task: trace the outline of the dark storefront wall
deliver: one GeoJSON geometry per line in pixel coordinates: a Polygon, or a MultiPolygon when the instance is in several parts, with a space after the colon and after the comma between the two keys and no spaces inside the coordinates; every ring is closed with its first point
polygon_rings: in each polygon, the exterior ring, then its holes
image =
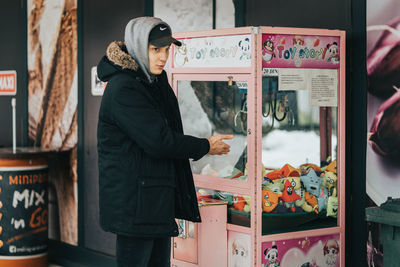
{"type": "Polygon", "coordinates": [[[99,108],[101,100],[101,96],[92,96],[91,91],[91,68],[97,65],[101,58],[105,53],[107,47],[110,42],[117,40],[123,41],[125,24],[132,18],[145,15],[145,5],[143,0],[130,1],[120,0],[107,1],[85,0],[82,5],[82,33],[81,37],[83,65],[80,65],[82,73],[83,97],[83,140],[84,144],[82,157],[82,167],[80,173],[82,190],[83,206],[83,222],[80,226],[80,235],[83,240],[80,245],[86,248],[108,254],[114,255],[115,245],[115,235],[105,232],[100,228],[99,221],[98,188],[97,147],[97,139],[96,134],[99,108]]]}
{"type": "Polygon", "coordinates": [[[351,30],[351,1],[345,0],[326,0],[322,1],[316,0],[311,0],[295,1],[291,0],[269,1],[255,0],[257,1],[246,1],[247,25],[256,26],[268,26],[291,27],[318,28],[347,30],[345,31],[351,30]]]}
{"type": "MultiPolygon", "coordinates": [[[[9,70],[15,70],[17,73],[17,95],[15,96],[17,104],[17,108],[16,112],[17,118],[16,122],[17,132],[17,146],[21,146],[26,145],[27,139],[27,104],[26,81],[26,18],[25,9],[23,5],[23,1],[3,1],[0,10],[0,31],[1,35],[0,40],[0,71],[9,70]]],[[[13,96],[0,96],[0,147],[12,147],[12,117],[11,100],[13,96]]]]}

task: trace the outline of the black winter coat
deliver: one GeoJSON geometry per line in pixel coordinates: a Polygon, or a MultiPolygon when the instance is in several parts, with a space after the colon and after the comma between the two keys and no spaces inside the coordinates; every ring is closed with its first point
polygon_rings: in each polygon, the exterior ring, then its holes
{"type": "Polygon", "coordinates": [[[98,65],[98,75],[101,80],[108,82],[101,102],[97,132],[98,142],[99,190],[100,218],[100,224],[105,231],[134,236],[158,237],[163,236],[176,236],[178,232],[174,218],[179,218],[200,223],[200,217],[191,169],[188,159],[192,157],[195,161],[209,152],[209,143],[207,139],[184,135],[177,99],[168,82],[165,72],[158,76],[155,82],[149,83],[144,74],[126,51],[123,42],[112,42],[107,50],[107,56],[103,57],[98,65]]]}

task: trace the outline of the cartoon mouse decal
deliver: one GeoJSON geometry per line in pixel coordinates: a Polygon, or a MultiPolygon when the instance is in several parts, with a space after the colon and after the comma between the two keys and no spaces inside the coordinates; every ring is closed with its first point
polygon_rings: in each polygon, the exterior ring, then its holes
{"type": "Polygon", "coordinates": [[[328,62],[332,62],[334,64],[338,64],[339,62],[339,51],[338,47],[337,42],[334,42],[327,45],[327,49],[330,54],[327,60],[328,62]]]}
{"type": "Polygon", "coordinates": [[[264,53],[262,57],[263,59],[266,63],[270,63],[271,61],[275,56],[274,49],[275,49],[274,44],[272,40],[272,39],[269,38],[265,40],[263,45],[264,49],[264,53]]]}
{"type": "Polygon", "coordinates": [[[274,245],[270,248],[268,248],[264,250],[265,259],[267,262],[265,266],[266,267],[278,267],[280,266],[280,262],[278,258],[278,249],[276,245],[274,245]]]}
{"type": "Polygon", "coordinates": [[[239,40],[238,47],[241,49],[242,53],[240,57],[240,60],[249,60],[251,58],[250,53],[250,39],[248,38],[246,38],[240,41],[239,40]]]}

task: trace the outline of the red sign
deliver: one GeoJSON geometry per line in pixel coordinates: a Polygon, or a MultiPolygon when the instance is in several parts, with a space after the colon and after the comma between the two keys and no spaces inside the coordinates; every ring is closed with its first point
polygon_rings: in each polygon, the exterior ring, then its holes
{"type": "Polygon", "coordinates": [[[16,71],[0,71],[0,95],[16,95],[17,87],[17,76],[16,71]]]}

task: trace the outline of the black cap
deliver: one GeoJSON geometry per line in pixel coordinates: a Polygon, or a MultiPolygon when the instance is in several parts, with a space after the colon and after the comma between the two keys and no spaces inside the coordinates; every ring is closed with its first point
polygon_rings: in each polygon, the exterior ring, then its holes
{"type": "Polygon", "coordinates": [[[181,46],[182,44],[181,42],[172,37],[172,34],[170,29],[167,25],[163,24],[157,24],[151,31],[149,35],[149,43],[157,47],[162,47],[167,46],[173,43],[178,46],[181,46]]]}

